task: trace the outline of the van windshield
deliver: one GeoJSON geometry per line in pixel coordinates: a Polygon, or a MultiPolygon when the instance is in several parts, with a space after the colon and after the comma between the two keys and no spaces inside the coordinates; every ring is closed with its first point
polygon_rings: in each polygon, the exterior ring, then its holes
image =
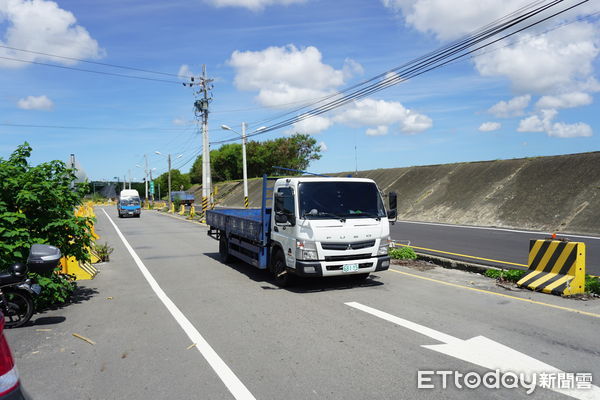
{"type": "Polygon", "coordinates": [[[125,198],[127,199],[122,199],[120,202],[121,206],[139,206],[140,204],[140,200],[137,198],[125,198]]]}
{"type": "Polygon", "coordinates": [[[299,184],[299,215],[303,218],[372,218],[380,218],[386,216],[385,209],[379,191],[374,183],[368,182],[304,182],[299,184]]]}

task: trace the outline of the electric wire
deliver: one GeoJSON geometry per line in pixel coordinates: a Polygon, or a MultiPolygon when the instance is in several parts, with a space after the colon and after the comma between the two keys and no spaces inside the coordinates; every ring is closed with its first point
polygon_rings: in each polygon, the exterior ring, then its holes
{"type": "Polygon", "coordinates": [[[302,110],[315,105],[332,98],[376,80],[384,77],[393,72],[417,63],[432,56],[465,42],[470,38],[478,35],[496,24],[506,20],[529,8],[547,1],[548,0],[537,0],[527,4],[509,14],[470,33],[463,37],[449,43],[435,50],[411,60],[400,66],[379,74],[367,80],[360,82],[342,90],[319,99],[302,107],[289,111],[277,116],[267,119],[247,124],[250,127],[255,126],[278,119],[286,115],[295,114],[299,113],[302,110]]]}
{"type": "MultiPolygon", "coordinates": [[[[499,20],[500,24],[490,24],[471,35],[443,47],[441,51],[435,51],[410,62],[381,74],[373,78],[350,87],[332,97],[338,96],[350,90],[357,89],[346,95],[296,116],[286,119],[257,132],[247,135],[249,137],[264,134],[321,114],[342,106],[352,101],[363,98],[371,94],[443,66],[505,39],[587,2],[588,0],[581,1],[575,4],[509,33],[499,38],[492,40],[497,35],[561,3],[566,0],[555,0],[549,3],[530,10],[527,5],[518,11],[528,10],[518,15],[514,12],[508,15],[516,17],[509,19],[505,16],[499,20]],[[382,78],[384,79],[373,84],[362,87],[366,83],[382,78]],[[473,47],[487,40],[491,40],[477,47],[473,47]]],[[[238,139],[216,141],[211,143],[218,144],[238,139]]],[[[541,4],[543,0],[529,4],[535,6],[541,4]]],[[[303,108],[292,111],[286,114],[301,112],[303,108]]]]}
{"type": "Polygon", "coordinates": [[[166,83],[174,83],[180,85],[183,83],[178,81],[155,78],[130,75],[123,74],[111,72],[102,71],[59,65],[30,60],[26,60],[15,58],[0,56],[0,59],[45,66],[76,71],[83,72],[99,74],[103,75],[134,79],[150,81],[166,83]]]}
{"type": "Polygon", "coordinates": [[[181,78],[181,76],[176,74],[163,72],[144,69],[136,67],[126,66],[101,62],[82,59],[80,58],[71,57],[36,51],[23,49],[4,45],[0,45],[0,48],[23,52],[51,57],[80,62],[110,67],[154,74],[174,77],[181,78]]]}

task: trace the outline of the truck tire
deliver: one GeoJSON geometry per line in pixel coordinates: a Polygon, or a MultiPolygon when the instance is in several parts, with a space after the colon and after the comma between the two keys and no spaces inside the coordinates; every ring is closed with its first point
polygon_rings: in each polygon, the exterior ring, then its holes
{"type": "Polygon", "coordinates": [[[276,251],[273,258],[273,266],[272,271],[274,275],[276,283],[279,287],[285,287],[289,286],[292,282],[294,277],[286,269],[285,259],[282,251],[276,251]]]}
{"type": "Polygon", "coordinates": [[[231,262],[232,257],[229,253],[228,249],[229,245],[228,246],[228,241],[225,234],[221,232],[219,242],[219,253],[221,262],[226,264],[230,262],[231,262]]]}

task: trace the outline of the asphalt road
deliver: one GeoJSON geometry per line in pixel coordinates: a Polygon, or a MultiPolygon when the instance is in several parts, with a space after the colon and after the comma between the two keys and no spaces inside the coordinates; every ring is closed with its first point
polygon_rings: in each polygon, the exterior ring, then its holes
{"type": "Polygon", "coordinates": [[[482,375],[490,370],[480,365],[493,359],[503,365],[503,371],[521,372],[532,359],[548,364],[541,372],[552,367],[571,373],[585,372],[600,380],[600,356],[597,333],[600,326],[600,301],[573,301],[530,291],[506,291],[482,276],[459,271],[395,266],[357,285],[345,279],[305,281],[290,289],[276,288],[268,274],[241,263],[223,264],[217,260],[217,242],[207,237],[205,226],[146,211],[140,219],[117,219],[114,207],[104,207],[108,216],[97,207],[97,233],[115,249],[110,262],[99,266],[100,273],[93,281],[83,281],[77,303],[36,315],[29,326],[6,332],[25,385],[33,399],[225,399],[240,398],[273,399],[566,399],[571,398],[539,387],[530,397],[521,389],[456,388],[452,382],[443,390],[439,376],[433,380],[434,389],[417,389],[418,370],[473,372],[482,375]],[[355,303],[387,313],[388,319],[360,310],[355,303]],[[135,255],[130,252],[107,217],[116,223],[135,255]],[[466,340],[481,336],[489,339],[483,347],[466,340]],[[74,332],[95,341],[94,346],[73,336],[74,332]],[[449,343],[446,349],[422,346],[449,343]]]}
{"type": "MultiPolygon", "coordinates": [[[[544,239],[550,236],[550,233],[467,226],[425,223],[405,221],[399,221],[391,226],[391,238],[402,243],[408,243],[412,246],[441,251],[519,264],[527,264],[530,239],[544,239]]],[[[600,275],[600,238],[588,235],[580,235],[558,234],[559,238],[567,238],[573,241],[584,242],[586,246],[586,273],[593,275],[600,275]]],[[[527,268],[504,263],[484,260],[437,252],[421,249],[416,250],[420,252],[459,260],[470,261],[481,264],[523,269],[527,268]]]]}

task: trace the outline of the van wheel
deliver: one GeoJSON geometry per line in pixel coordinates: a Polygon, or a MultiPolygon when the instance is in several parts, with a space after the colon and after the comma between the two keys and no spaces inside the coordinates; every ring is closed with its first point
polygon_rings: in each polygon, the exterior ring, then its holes
{"type": "Polygon", "coordinates": [[[232,261],[232,257],[229,253],[228,248],[228,241],[225,234],[221,232],[219,242],[219,253],[221,262],[226,264],[232,261]]]}
{"type": "Polygon", "coordinates": [[[285,259],[282,251],[277,251],[274,256],[273,262],[273,266],[272,270],[275,277],[276,284],[280,287],[286,287],[291,285],[294,277],[286,269],[285,259]]]}

